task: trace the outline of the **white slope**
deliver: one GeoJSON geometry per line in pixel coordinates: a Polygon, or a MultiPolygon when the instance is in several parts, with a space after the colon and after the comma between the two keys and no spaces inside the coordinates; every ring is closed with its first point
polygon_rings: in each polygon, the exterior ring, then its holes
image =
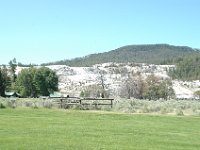
{"type": "MultiPolygon", "coordinates": [[[[65,95],[79,96],[81,91],[87,87],[93,85],[97,85],[101,86],[102,80],[102,78],[105,85],[106,90],[110,90],[108,91],[112,93],[112,95],[117,95],[119,94],[119,90],[123,82],[128,78],[128,74],[131,72],[140,72],[143,78],[145,78],[149,75],[154,74],[164,79],[169,78],[167,74],[167,70],[176,66],[172,65],[157,65],[135,64],[126,64],[110,63],[107,63],[103,64],[99,64],[95,65],[92,67],[71,67],[63,65],[58,65],[46,66],[49,68],[55,71],[59,78],[59,88],[61,92],[65,95]]],[[[173,88],[175,92],[177,98],[194,98],[194,97],[193,93],[197,90],[199,90],[200,85],[199,81],[188,82],[178,81],[174,80],[176,81],[173,81],[173,88]]],[[[25,68],[20,67],[17,67],[17,73],[18,73],[25,68]]]]}

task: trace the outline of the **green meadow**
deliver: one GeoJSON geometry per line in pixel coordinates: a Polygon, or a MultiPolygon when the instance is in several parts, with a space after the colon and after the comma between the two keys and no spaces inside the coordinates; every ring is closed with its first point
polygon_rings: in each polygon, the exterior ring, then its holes
{"type": "Polygon", "coordinates": [[[115,113],[111,112],[97,111],[64,110],[58,109],[48,109],[40,108],[42,109],[20,108],[13,109],[7,108],[9,109],[0,109],[0,150],[53,150],[57,149],[76,150],[132,150],[130,149],[149,150],[199,150],[200,146],[200,117],[188,116],[178,116],[156,115],[132,114],[115,113]]]}

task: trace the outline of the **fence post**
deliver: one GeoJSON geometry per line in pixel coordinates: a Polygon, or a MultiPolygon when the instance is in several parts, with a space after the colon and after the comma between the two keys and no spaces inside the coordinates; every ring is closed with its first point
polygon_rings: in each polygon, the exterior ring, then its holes
{"type": "Polygon", "coordinates": [[[60,103],[61,107],[62,108],[63,108],[62,101],[62,99],[60,99],[61,105],[60,103]]]}

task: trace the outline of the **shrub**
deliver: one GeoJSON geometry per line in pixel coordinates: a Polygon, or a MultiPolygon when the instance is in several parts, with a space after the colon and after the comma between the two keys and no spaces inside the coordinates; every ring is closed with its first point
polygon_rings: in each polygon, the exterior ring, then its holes
{"type": "Polygon", "coordinates": [[[167,114],[168,110],[167,112],[167,108],[163,107],[162,107],[160,111],[161,114],[167,114]]]}
{"type": "Polygon", "coordinates": [[[195,112],[195,115],[200,116],[200,111],[196,111],[198,112],[195,112]]]}
{"type": "Polygon", "coordinates": [[[176,111],[176,115],[179,116],[184,116],[184,114],[182,110],[181,109],[177,109],[176,111]]]}
{"type": "Polygon", "coordinates": [[[0,109],[3,109],[7,107],[2,103],[0,103],[0,109]]]}
{"type": "Polygon", "coordinates": [[[7,101],[7,106],[10,108],[16,108],[16,102],[15,101],[17,100],[11,100],[13,99],[7,101]]]}
{"type": "Polygon", "coordinates": [[[26,101],[25,103],[25,107],[32,107],[32,102],[26,101]]]}
{"type": "Polygon", "coordinates": [[[149,113],[150,112],[148,107],[149,106],[145,104],[142,109],[142,112],[145,113],[149,113]]]}
{"type": "Polygon", "coordinates": [[[32,108],[34,109],[38,109],[39,108],[37,103],[35,102],[32,103],[32,108]]]}
{"type": "Polygon", "coordinates": [[[51,101],[44,101],[43,103],[43,107],[46,108],[50,109],[54,106],[53,105],[51,101]]]}
{"type": "Polygon", "coordinates": [[[81,105],[74,105],[70,107],[72,108],[70,109],[75,110],[83,110],[83,106],[81,105]]]}

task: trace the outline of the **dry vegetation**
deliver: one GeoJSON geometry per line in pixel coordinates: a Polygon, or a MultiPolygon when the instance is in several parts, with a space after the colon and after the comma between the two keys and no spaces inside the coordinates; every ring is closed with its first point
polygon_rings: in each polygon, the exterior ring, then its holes
{"type": "MultiPolygon", "coordinates": [[[[175,99],[167,100],[150,100],[152,101],[147,100],[131,99],[116,98],[114,101],[113,108],[110,108],[110,106],[100,106],[96,107],[92,106],[83,106],[85,107],[75,106],[68,107],[66,108],[76,109],[91,110],[95,109],[102,110],[118,112],[129,113],[143,113],[154,114],[175,115],[189,115],[200,116],[200,101],[196,100],[173,100],[175,99]]],[[[48,109],[55,108],[60,108],[60,105],[54,103],[52,99],[38,99],[40,98],[32,99],[25,99],[5,98],[1,98],[0,101],[0,108],[22,108],[26,107],[38,109],[43,108],[50,108],[48,109]]]]}
{"type": "Polygon", "coordinates": [[[153,101],[146,100],[130,99],[130,100],[118,98],[118,99],[115,100],[115,105],[114,110],[117,111],[129,113],[147,113],[160,114],[179,115],[195,115],[200,116],[200,101],[194,100],[173,100],[175,99],[167,100],[155,100],[157,101],[151,100],[153,101]]]}

